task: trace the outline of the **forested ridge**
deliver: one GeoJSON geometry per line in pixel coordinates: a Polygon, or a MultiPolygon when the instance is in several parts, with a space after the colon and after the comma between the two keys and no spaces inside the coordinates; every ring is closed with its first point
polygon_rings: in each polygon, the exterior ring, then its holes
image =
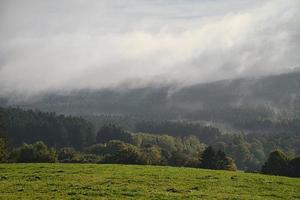
{"type": "Polygon", "coordinates": [[[59,147],[68,146],[72,146],[77,149],[81,149],[84,147],[93,143],[95,139],[95,131],[92,124],[83,119],[79,117],[66,116],[62,115],[57,115],[52,112],[44,112],[29,110],[26,111],[21,109],[15,108],[10,108],[6,109],[1,109],[6,119],[6,124],[9,140],[10,146],[18,146],[24,143],[32,143],[38,140],[44,141],[47,145],[52,146],[59,147]]]}
{"type": "MultiPolygon", "coordinates": [[[[96,128],[92,123],[81,117],[68,116],[51,113],[15,108],[1,108],[1,126],[3,130],[1,134],[2,147],[7,150],[6,160],[13,162],[55,161],[68,162],[89,162],[147,164],[180,166],[197,167],[216,169],[225,169],[260,170],[267,160],[270,153],[276,150],[284,151],[288,160],[300,155],[300,135],[297,129],[299,119],[285,119],[270,123],[283,128],[273,133],[269,131],[265,132],[254,131],[250,134],[222,132],[219,128],[208,124],[184,121],[154,120],[131,120],[128,130],[119,123],[120,118],[109,117],[96,128]],[[31,154],[27,152],[34,152],[42,149],[44,154],[31,154]]],[[[285,171],[282,175],[288,175],[285,171]]]]}
{"type": "Polygon", "coordinates": [[[26,108],[38,109],[43,111],[54,112],[62,114],[83,115],[98,115],[107,114],[136,116],[160,118],[170,120],[186,119],[193,120],[200,120],[224,122],[232,123],[238,120],[256,120],[259,118],[268,118],[282,115],[290,117],[300,115],[300,71],[294,71],[289,73],[265,76],[257,78],[247,78],[233,79],[193,85],[181,85],[177,83],[162,85],[149,85],[144,87],[130,88],[98,89],[100,90],[86,89],[76,90],[67,92],[63,91],[54,91],[34,96],[31,98],[23,98],[19,96],[4,97],[0,98],[0,105],[6,106],[15,105],[26,108]]]}

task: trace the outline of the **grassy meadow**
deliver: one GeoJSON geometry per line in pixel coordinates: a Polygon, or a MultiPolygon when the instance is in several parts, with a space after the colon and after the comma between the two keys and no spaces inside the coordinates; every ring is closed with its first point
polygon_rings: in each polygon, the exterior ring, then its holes
{"type": "Polygon", "coordinates": [[[156,166],[128,165],[104,164],[0,164],[0,199],[6,200],[13,199],[236,199],[259,199],[263,200],[270,199],[300,199],[300,178],[292,178],[239,172],[219,171],[199,169],[156,166]]]}

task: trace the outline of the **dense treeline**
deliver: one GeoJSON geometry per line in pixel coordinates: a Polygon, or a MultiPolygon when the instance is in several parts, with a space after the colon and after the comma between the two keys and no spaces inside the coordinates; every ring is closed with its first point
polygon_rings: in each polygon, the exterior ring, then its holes
{"type": "Polygon", "coordinates": [[[138,132],[143,132],[157,134],[166,134],[174,136],[178,136],[182,137],[186,136],[193,135],[197,137],[202,141],[207,144],[210,144],[219,137],[221,136],[221,132],[217,128],[210,126],[205,126],[198,123],[192,123],[181,121],[142,121],[136,124],[136,129],[134,129],[138,132]]]}
{"type": "Polygon", "coordinates": [[[232,124],[236,127],[242,130],[263,133],[272,133],[277,132],[275,133],[282,132],[298,132],[300,129],[300,119],[298,118],[281,118],[277,119],[267,118],[255,118],[257,119],[245,120],[237,120],[232,124]]]}
{"type": "Polygon", "coordinates": [[[58,115],[54,113],[47,113],[38,111],[28,110],[27,111],[15,108],[10,108],[8,109],[2,109],[2,111],[6,117],[7,132],[9,133],[9,142],[11,146],[19,146],[23,143],[32,143],[39,140],[44,141],[47,145],[52,146],[60,147],[67,146],[71,146],[78,149],[81,149],[86,146],[94,143],[95,137],[95,131],[93,128],[92,124],[81,118],[68,116],[58,115]]]}
{"type": "Polygon", "coordinates": [[[134,145],[117,140],[110,140],[109,142],[92,145],[83,151],[77,151],[73,148],[65,147],[57,150],[53,148],[49,148],[41,141],[31,144],[24,144],[18,148],[12,150],[9,155],[6,161],[9,162],[32,163],[41,163],[45,162],[50,163],[54,162],[71,163],[107,163],[130,164],[164,165],[194,167],[221,170],[229,170],[234,171],[236,168],[234,161],[223,152],[219,150],[215,151],[212,147],[207,147],[202,153],[198,152],[192,155],[189,155],[184,152],[176,151],[171,152],[167,150],[169,148],[157,146],[138,147],[134,145]]]}
{"type": "MultiPolygon", "coordinates": [[[[1,156],[1,159],[11,162],[86,162],[143,164],[166,165],[213,168],[213,166],[202,165],[205,159],[211,159],[207,156],[202,158],[206,145],[200,142],[198,138],[194,136],[180,137],[175,137],[167,135],[157,135],[141,133],[131,133],[113,124],[108,124],[101,127],[94,138],[90,138],[90,143],[83,143],[87,140],[82,139],[82,143],[74,142],[73,137],[79,138],[77,134],[86,137],[93,137],[90,135],[92,127],[87,128],[83,125],[90,125],[82,119],[73,117],[58,116],[53,113],[43,113],[31,110],[25,111],[18,109],[2,109],[3,115],[7,117],[6,120],[1,120],[1,123],[7,124],[7,138],[12,138],[11,147],[6,157],[1,156]],[[65,128],[67,132],[60,132],[60,128],[65,128]],[[76,128],[86,130],[80,133],[76,128]],[[20,142],[24,143],[20,146],[14,149],[20,142]],[[72,142],[65,143],[64,139],[72,142]],[[57,134],[65,134],[64,137],[57,134]]],[[[236,170],[234,162],[227,158],[224,152],[218,151],[218,155],[223,155],[223,157],[217,156],[210,158],[219,164],[217,169],[221,169],[236,170]]]]}
{"type": "Polygon", "coordinates": [[[248,170],[259,170],[261,166],[267,158],[268,154],[275,149],[281,149],[288,153],[289,155],[294,156],[299,155],[300,135],[299,133],[277,133],[273,134],[250,134],[246,135],[242,134],[224,134],[219,138],[212,144],[216,149],[220,149],[226,152],[230,157],[234,158],[239,169],[248,170]]]}
{"type": "MultiPolygon", "coordinates": [[[[224,170],[224,163],[236,164],[237,168],[244,170],[259,170],[266,160],[269,153],[275,149],[280,149],[287,153],[288,157],[297,157],[300,153],[300,135],[296,130],[296,126],[284,126],[290,131],[273,133],[255,132],[248,134],[237,133],[225,134],[215,127],[201,123],[194,123],[183,121],[174,121],[142,120],[136,121],[134,126],[130,125],[130,131],[119,126],[109,120],[102,124],[97,132],[92,124],[82,118],[45,113],[37,111],[27,110],[27,111],[15,108],[0,109],[0,154],[2,160],[7,159],[14,162],[25,162],[24,155],[19,152],[34,152],[38,149],[45,149],[44,145],[34,143],[38,141],[43,141],[48,149],[42,151],[46,154],[54,161],[58,160],[61,162],[98,162],[121,163],[150,164],[198,167],[205,167],[203,157],[206,147],[210,146],[214,149],[214,153],[210,153],[208,157],[214,160],[223,160],[216,164],[210,164],[208,168],[218,169],[221,162],[224,170]],[[9,145],[9,153],[6,153],[9,145]]],[[[37,154],[27,159],[29,163],[34,160],[43,160],[44,157],[37,154]]],[[[275,123],[288,124],[286,121],[278,121],[275,123]]],[[[292,122],[297,126],[297,120],[292,122]]],[[[135,122],[131,118],[130,122],[135,122]]]]}
{"type": "MultiPolygon", "coordinates": [[[[91,146],[86,149],[87,153],[91,153],[106,157],[105,155],[116,151],[107,151],[107,147],[111,150],[110,146],[114,144],[118,144],[120,146],[124,145],[131,149],[134,147],[137,150],[133,152],[139,152],[140,163],[152,164],[195,167],[199,166],[199,156],[204,149],[206,145],[200,142],[199,139],[194,136],[182,137],[175,137],[167,135],[158,135],[142,133],[133,133],[126,131],[119,127],[113,124],[108,124],[99,129],[97,136],[97,140],[98,144],[91,146]],[[122,145],[120,145],[121,141],[122,145]]],[[[115,159],[113,159],[107,159],[111,161],[115,159]]]]}
{"type": "MultiPolygon", "coordinates": [[[[234,158],[239,169],[250,170],[259,170],[266,159],[268,154],[275,149],[281,149],[293,156],[300,155],[300,134],[296,127],[300,125],[296,124],[297,120],[293,120],[289,123],[295,124],[292,126],[286,126],[282,128],[282,132],[278,131],[274,132],[252,132],[248,134],[237,133],[233,134],[222,134],[218,128],[202,125],[198,123],[192,123],[181,121],[144,121],[137,123],[136,128],[137,131],[148,132],[155,134],[166,134],[176,136],[185,136],[194,135],[202,142],[208,145],[212,145],[216,148],[226,152],[230,157],[234,158]]],[[[289,124],[288,120],[283,120],[281,124],[289,124]]]]}
{"type": "MultiPolygon", "coordinates": [[[[167,165],[180,166],[196,167],[219,170],[229,170],[233,171],[237,169],[233,159],[229,157],[221,150],[217,150],[210,146],[206,147],[200,154],[197,154],[193,157],[186,157],[176,151],[167,161],[163,152],[166,152],[166,149],[159,146],[148,146],[143,148],[117,140],[112,140],[106,143],[95,144],[89,147],[82,152],[76,151],[75,149],[68,147],[63,147],[57,151],[53,148],[48,148],[43,142],[39,141],[33,144],[24,144],[10,153],[6,161],[13,162],[32,163],[36,162],[40,163],[45,162],[81,163],[107,163],[130,164],[167,165]]],[[[262,167],[261,172],[265,174],[285,176],[296,177],[300,177],[300,157],[291,158],[281,151],[277,150],[270,153],[269,157],[262,167]]]]}
{"type": "Polygon", "coordinates": [[[258,106],[245,105],[241,106],[221,106],[215,105],[215,106],[191,112],[191,113],[187,114],[187,118],[195,120],[201,120],[217,122],[224,122],[232,124],[258,120],[271,118],[276,115],[272,108],[268,106],[262,106],[264,105],[258,106]]]}

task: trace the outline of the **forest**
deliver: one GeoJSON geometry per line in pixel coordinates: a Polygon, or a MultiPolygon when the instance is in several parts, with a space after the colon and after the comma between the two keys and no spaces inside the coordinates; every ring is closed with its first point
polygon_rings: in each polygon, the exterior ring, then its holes
{"type": "Polygon", "coordinates": [[[53,0],[49,1],[27,0],[0,0],[0,200],[21,199],[89,199],[112,200],[116,199],[195,200],[232,200],[251,199],[266,200],[287,199],[300,200],[300,11],[300,0],[275,0],[271,1],[251,0],[119,0],[115,1],[103,0],[53,0]]]}
{"type": "Polygon", "coordinates": [[[273,133],[269,131],[255,132],[246,134],[242,132],[234,133],[224,132],[216,126],[200,123],[185,121],[155,120],[144,119],[140,120],[131,120],[127,127],[118,122],[120,117],[107,117],[97,127],[94,121],[83,118],[33,110],[26,110],[18,108],[1,108],[1,138],[0,142],[1,148],[0,157],[2,162],[54,162],[77,163],[114,163],[180,166],[189,167],[230,170],[242,170],[252,172],[299,177],[299,171],[300,137],[297,131],[299,124],[297,119],[277,121],[268,121],[268,126],[264,126],[265,120],[256,120],[252,127],[270,129],[270,127],[279,127],[281,131],[273,133]]]}

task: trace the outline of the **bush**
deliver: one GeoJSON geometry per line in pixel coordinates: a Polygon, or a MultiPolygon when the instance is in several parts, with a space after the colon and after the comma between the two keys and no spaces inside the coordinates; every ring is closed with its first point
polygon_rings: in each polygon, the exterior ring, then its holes
{"type": "Polygon", "coordinates": [[[103,157],[93,154],[88,154],[79,153],[75,154],[73,158],[68,162],[73,163],[99,163],[103,161],[103,157]]]}
{"type": "Polygon", "coordinates": [[[113,140],[107,144],[107,147],[109,154],[106,155],[104,159],[104,162],[108,163],[112,163],[131,164],[140,164],[144,163],[142,161],[141,153],[137,147],[130,144],[125,143],[121,141],[113,140]]]}
{"type": "Polygon", "coordinates": [[[223,167],[224,170],[235,171],[237,170],[237,167],[233,159],[229,157],[226,157],[226,160],[223,167]]]}
{"type": "Polygon", "coordinates": [[[40,162],[40,163],[45,162],[55,162],[56,160],[56,151],[52,148],[49,150],[45,144],[43,142],[39,141],[34,144],[24,144],[13,152],[10,157],[11,160],[17,162],[29,163],[40,162]]]}
{"type": "Polygon", "coordinates": [[[75,149],[68,147],[63,147],[65,148],[61,148],[58,153],[58,159],[60,162],[67,163],[99,163],[101,162],[103,158],[102,157],[95,154],[87,154],[79,152],[78,153],[75,149]]]}
{"type": "Polygon", "coordinates": [[[98,143],[100,144],[95,144],[91,146],[86,148],[85,151],[86,153],[100,155],[104,155],[106,152],[106,145],[104,144],[98,143]]]}
{"type": "Polygon", "coordinates": [[[168,165],[176,166],[191,167],[198,167],[200,163],[200,160],[198,155],[197,154],[193,155],[194,154],[188,154],[184,152],[176,151],[171,153],[171,157],[168,160],[168,165]]]}
{"type": "Polygon", "coordinates": [[[147,148],[143,148],[141,152],[141,157],[143,164],[152,165],[156,165],[161,163],[162,157],[160,148],[156,146],[151,146],[147,148]]]}
{"type": "Polygon", "coordinates": [[[61,162],[71,162],[74,158],[76,153],[75,149],[74,149],[70,147],[63,147],[65,148],[61,148],[58,153],[58,160],[61,162]]]}

